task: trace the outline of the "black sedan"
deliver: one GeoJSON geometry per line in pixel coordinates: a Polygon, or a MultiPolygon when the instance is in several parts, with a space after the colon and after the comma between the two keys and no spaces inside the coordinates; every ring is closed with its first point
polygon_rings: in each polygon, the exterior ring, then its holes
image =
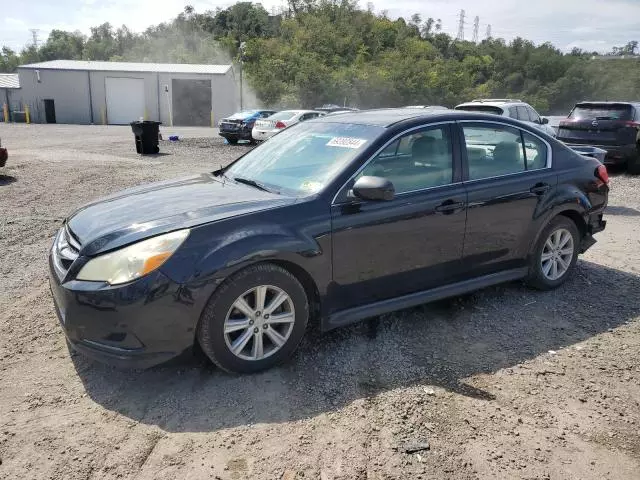
{"type": "Polygon", "coordinates": [[[584,157],[544,133],[518,121],[470,112],[393,109],[355,112],[303,122],[279,134],[223,169],[179,180],[157,183],[128,190],[85,206],[70,216],[55,238],[50,254],[50,281],[57,312],[70,345],[87,356],[120,366],[147,367],[169,359],[198,344],[213,362],[227,371],[250,372],[266,369],[292,356],[309,322],[319,322],[324,331],[384,313],[522,278],[540,290],[558,287],[572,275],[578,255],[594,243],[593,235],[606,227],[602,217],[608,195],[607,169],[596,160],[584,157]]]}

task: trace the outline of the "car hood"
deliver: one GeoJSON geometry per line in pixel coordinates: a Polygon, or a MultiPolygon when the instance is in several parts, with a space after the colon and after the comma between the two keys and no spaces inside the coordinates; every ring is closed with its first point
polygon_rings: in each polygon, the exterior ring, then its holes
{"type": "Polygon", "coordinates": [[[222,180],[209,173],[182,179],[153,183],[125,190],[85,205],[72,214],[66,221],[70,229],[82,245],[81,255],[95,255],[158,234],[183,228],[187,228],[236,216],[294,203],[295,198],[264,192],[252,187],[222,180]]]}

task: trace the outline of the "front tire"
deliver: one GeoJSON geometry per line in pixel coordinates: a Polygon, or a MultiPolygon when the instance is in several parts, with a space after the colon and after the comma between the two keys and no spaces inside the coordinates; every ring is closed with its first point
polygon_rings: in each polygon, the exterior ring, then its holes
{"type": "Polygon", "coordinates": [[[238,139],[236,138],[223,137],[227,140],[228,144],[232,145],[236,145],[238,143],[238,139]]]}
{"type": "Polygon", "coordinates": [[[575,269],[580,246],[580,233],[575,223],[569,218],[562,216],[557,216],[546,226],[540,235],[531,257],[527,282],[532,286],[541,290],[550,290],[558,287],[569,279],[575,269]]]}
{"type": "Polygon", "coordinates": [[[204,310],[198,327],[197,338],[202,349],[212,362],[225,371],[239,373],[253,373],[270,368],[288,359],[297,348],[305,332],[309,314],[309,303],[304,289],[298,280],[289,272],[283,268],[272,264],[261,264],[243,269],[225,281],[212,296],[204,310]]]}

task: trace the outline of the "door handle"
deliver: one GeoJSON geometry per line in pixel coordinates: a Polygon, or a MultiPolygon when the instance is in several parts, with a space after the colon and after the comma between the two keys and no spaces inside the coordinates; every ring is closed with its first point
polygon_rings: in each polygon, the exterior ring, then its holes
{"type": "Polygon", "coordinates": [[[542,183],[538,184],[537,184],[530,189],[531,192],[537,195],[542,195],[548,191],[551,187],[550,185],[542,183]]]}
{"type": "Polygon", "coordinates": [[[463,209],[465,207],[465,203],[461,202],[455,202],[451,200],[447,200],[435,208],[435,212],[445,214],[450,214],[454,213],[459,210],[463,209]]]}

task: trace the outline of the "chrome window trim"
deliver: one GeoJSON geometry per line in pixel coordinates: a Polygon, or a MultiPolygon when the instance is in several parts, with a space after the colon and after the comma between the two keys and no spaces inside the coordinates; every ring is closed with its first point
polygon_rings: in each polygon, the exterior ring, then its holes
{"type": "MultiPolygon", "coordinates": [[[[416,130],[427,129],[443,125],[451,125],[456,123],[455,119],[446,121],[438,122],[413,127],[397,134],[388,141],[381,147],[373,153],[365,163],[344,182],[342,186],[338,189],[331,202],[331,206],[344,204],[349,202],[344,202],[336,203],[336,198],[343,190],[348,183],[352,180],[363,170],[385,149],[399,138],[408,134],[416,130]]],[[[425,191],[443,187],[462,184],[464,182],[456,182],[443,185],[427,187],[421,189],[404,192],[396,194],[394,198],[407,194],[425,191]]],[[[453,149],[452,151],[452,161],[453,159],[453,149]]]]}
{"type": "MultiPolygon", "coordinates": [[[[396,135],[375,152],[337,191],[332,200],[331,205],[339,205],[350,202],[344,202],[336,203],[336,198],[348,183],[352,180],[382,151],[399,138],[413,131],[427,128],[434,126],[469,123],[482,124],[495,124],[513,128],[530,134],[542,141],[547,146],[547,163],[545,167],[500,175],[478,179],[468,179],[461,182],[455,182],[443,185],[427,187],[426,188],[399,193],[394,197],[451,186],[478,182],[500,178],[509,177],[552,169],[552,148],[549,142],[537,134],[533,132],[511,124],[495,120],[485,120],[469,119],[467,120],[451,120],[413,127],[396,135]]],[[[464,131],[462,131],[463,138],[464,140],[464,131]]]]}

